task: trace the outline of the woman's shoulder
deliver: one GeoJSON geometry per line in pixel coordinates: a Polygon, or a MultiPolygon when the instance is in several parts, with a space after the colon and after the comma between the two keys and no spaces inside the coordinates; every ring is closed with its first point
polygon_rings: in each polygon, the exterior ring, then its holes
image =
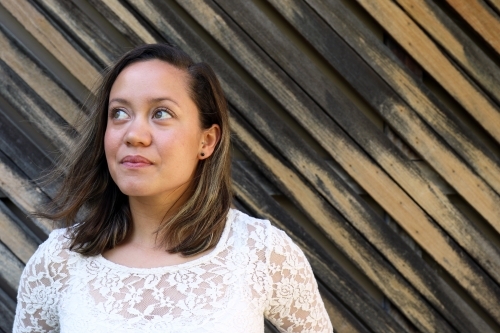
{"type": "Polygon", "coordinates": [[[69,257],[70,253],[69,247],[70,243],[70,240],[68,236],[68,228],[61,228],[59,229],[55,229],[51,231],[47,239],[40,245],[33,255],[30,260],[31,264],[38,264],[43,263],[46,265],[52,262],[61,262],[65,260],[69,257]]]}

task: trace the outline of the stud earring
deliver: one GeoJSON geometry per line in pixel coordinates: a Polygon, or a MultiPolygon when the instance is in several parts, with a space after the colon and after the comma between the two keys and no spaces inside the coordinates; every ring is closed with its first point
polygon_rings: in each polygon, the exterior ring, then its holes
{"type": "Polygon", "coordinates": [[[205,155],[202,151],[200,154],[203,158],[205,155]]]}

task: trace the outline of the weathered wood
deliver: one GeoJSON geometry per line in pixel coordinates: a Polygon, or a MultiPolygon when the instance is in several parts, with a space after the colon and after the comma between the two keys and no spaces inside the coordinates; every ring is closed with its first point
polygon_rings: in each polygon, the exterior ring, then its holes
{"type": "Polygon", "coordinates": [[[25,28],[59,61],[60,61],[90,92],[99,76],[97,69],[90,64],[64,37],[50,22],[27,1],[5,0],[0,0],[0,2],[25,28]]]}
{"type": "MultiPolygon", "coordinates": [[[[490,243],[450,201],[443,192],[422,175],[414,164],[410,163],[393,152],[390,146],[380,140],[380,135],[370,130],[370,126],[363,126],[364,131],[358,131],[363,115],[350,108],[329,107],[329,112],[353,137],[419,204],[431,216],[463,247],[493,275],[500,282],[500,273],[497,264],[491,265],[488,258],[499,257],[498,249],[490,243]],[[349,108],[351,117],[344,116],[349,108]]],[[[394,114],[400,118],[404,111],[409,117],[391,123],[399,128],[404,128],[406,135],[421,138],[428,143],[426,150],[434,151],[433,159],[441,164],[448,163],[461,166],[460,171],[466,170],[455,177],[455,182],[463,183],[465,178],[482,181],[466,167],[459,158],[449,153],[449,148],[433,134],[433,131],[423,124],[415,114],[395,95],[391,89],[367,68],[363,71],[366,65],[341,42],[338,36],[332,33],[305,5],[301,5],[300,1],[289,1],[286,7],[279,1],[270,1],[320,52],[374,107],[378,107],[381,97],[386,105],[393,104],[394,114]],[[294,12],[290,8],[295,8],[299,12],[294,12]]],[[[306,71],[299,65],[287,66],[285,59],[277,59],[282,54],[286,54],[286,59],[302,57],[299,52],[288,46],[284,36],[277,36],[266,41],[255,34],[254,38],[262,45],[267,45],[267,53],[275,57],[283,68],[293,75],[295,80],[319,100],[319,94],[314,93],[324,84],[320,77],[303,83],[300,78],[312,74],[313,70],[306,71]]],[[[245,14],[251,22],[263,22],[262,18],[251,17],[252,10],[245,10],[245,14]]],[[[310,135],[319,134],[318,127],[311,122],[303,127],[312,129],[310,135]]],[[[489,189],[493,200],[490,206],[494,207],[496,201],[500,210],[500,201],[495,199],[496,194],[489,189]]],[[[250,55],[250,51],[245,50],[238,59],[245,59],[245,52],[249,57],[256,59],[257,55],[250,55]]],[[[317,137],[318,141],[324,142],[326,151],[332,145],[322,137],[317,137]]],[[[272,27],[255,25],[256,30],[272,31],[272,27]]],[[[362,185],[373,180],[362,180],[359,175],[353,175],[362,185]]],[[[377,198],[378,191],[372,191],[371,195],[385,207],[387,206],[377,198]]],[[[424,243],[419,244],[433,255],[433,251],[424,243]]],[[[380,112],[387,117],[389,106],[380,112]]],[[[232,49],[236,51],[235,42],[231,40],[232,49]]],[[[472,192],[470,187],[462,188],[468,193],[472,192]]],[[[245,20],[241,17],[240,25],[245,26],[245,20]]],[[[480,191],[474,190],[474,194],[485,195],[480,191]]],[[[372,173],[370,177],[378,177],[378,173],[372,173]]],[[[252,72],[257,72],[258,68],[252,68],[252,72]]],[[[403,222],[402,227],[408,231],[403,222]]],[[[416,241],[422,238],[415,236],[416,241]]],[[[329,106],[324,102],[324,108],[329,106]]],[[[382,196],[382,201],[387,196],[382,196]]],[[[489,216],[494,216],[495,211],[489,216]]],[[[498,173],[500,177],[500,167],[498,173]]]]}
{"type": "Polygon", "coordinates": [[[120,57],[125,51],[103,33],[99,33],[99,29],[95,23],[71,1],[41,0],[34,1],[49,12],[54,19],[62,24],[67,29],[71,31],[78,32],[78,34],[72,36],[79,39],[80,42],[85,45],[85,50],[92,53],[94,59],[104,68],[120,57]]]}
{"type": "Polygon", "coordinates": [[[438,48],[414,22],[395,4],[389,0],[357,0],[388,32],[418,63],[456,99],[496,141],[500,143],[500,127],[496,125],[500,123],[500,113],[494,103],[457,69],[441,52],[438,48]]]}
{"type": "MultiPolygon", "coordinates": [[[[36,183],[43,176],[43,172],[52,168],[54,163],[44,154],[26,137],[24,133],[17,128],[14,122],[13,122],[3,113],[0,107],[0,150],[7,156],[31,179],[35,179],[36,183]],[[15,141],[15,145],[11,144],[15,141]]],[[[55,182],[46,183],[39,185],[49,196],[53,197],[57,191],[55,182]]]]}
{"type": "Polygon", "coordinates": [[[47,141],[52,141],[57,148],[61,151],[67,150],[72,140],[72,136],[69,129],[62,118],[44,101],[39,98],[14,72],[0,59],[0,76],[3,78],[0,81],[0,95],[8,101],[13,107],[17,109],[22,116],[33,125],[40,135],[44,137],[47,141]]]}
{"type": "MultiPolygon", "coordinates": [[[[389,298],[400,307],[401,311],[418,327],[423,331],[436,332],[450,332],[454,331],[421,297],[395,270],[376,254],[373,248],[353,229],[349,223],[326,203],[323,198],[315,193],[290,167],[286,165],[270,147],[267,143],[256,139],[258,135],[248,126],[244,126],[236,113],[232,111],[231,120],[231,126],[235,133],[234,140],[239,149],[246,152],[258,165],[260,170],[293,202],[297,205],[310,220],[314,222],[337,247],[389,298]]],[[[416,255],[411,250],[400,254],[410,256],[416,255]]],[[[417,258],[405,261],[405,264],[419,262],[417,258]]],[[[401,242],[395,234],[391,241],[396,243],[401,242]]],[[[435,276],[434,283],[440,281],[439,277],[435,276]]],[[[388,240],[380,240],[382,244],[388,240]]],[[[398,263],[393,261],[398,268],[398,263]]]]}
{"type": "MultiPolygon", "coordinates": [[[[439,232],[432,224],[428,224],[420,230],[415,229],[417,225],[421,225],[422,221],[426,221],[426,217],[419,213],[418,209],[409,214],[408,211],[404,214],[400,215],[402,221],[408,223],[409,230],[419,241],[424,243],[432,255],[434,255],[439,262],[461,279],[461,282],[472,294],[477,286],[477,281],[483,280],[486,288],[496,288],[492,282],[486,282],[490,279],[469,260],[466,264],[461,255],[461,250],[455,245],[445,245],[448,239],[444,235],[438,236],[439,232]],[[416,217],[419,214],[422,218],[416,222],[410,222],[410,216],[416,217]],[[469,268],[465,269],[457,269],[457,264],[469,268]],[[465,270],[473,274],[466,278],[467,272],[464,276],[465,270]],[[429,232],[432,232],[433,229],[435,233],[434,236],[430,236],[429,232]],[[446,253],[446,259],[443,258],[443,252],[446,253]],[[454,264],[450,264],[449,260],[453,260],[454,264]],[[449,250],[443,251],[443,246],[449,250]],[[442,242],[435,242],[438,238],[442,242]]],[[[218,14],[216,14],[200,4],[193,5],[189,1],[189,12],[196,17],[199,15],[198,21],[206,27],[214,37],[224,36],[218,39],[222,44],[225,42],[229,44],[232,51],[236,53],[239,48],[244,48],[244,52],[239,52],[237,58],[241,61],[248,58],[250,63],[252,60],[256,66],[247,70],[255,74],[259,72],[261,68],[265,66],[266,62],[256,54],[252,54],[252,50],[244,46],[251,44],[247,41],[241,43],[233,37],[231,31],[227,30],[223,30],[224,24],[221,19],[214,21],[218,18],[218,14]],[[207,22],[209,22],[218,28],[213,29],[207,22]],[[202,11],[203,15],[200,14],[202,11]]],[[[329,193],[322,192],[325,197],[330,198],[332,193],[335,193],[335,189],[338,185],[331,184],[330,176],[323,177],[320,171],[312,166],[310,161],[306,162],[303,157],[299,157],[300,153],[294,151],[290,148],[283,148],[282,154],[289,154],[291,163],[295,163],[296,167],[314,184],[316,178],[321,178],[321,184],[317,187],[321,189],[328,188],[329,193]],[[309,176],[306,175],[309,171],[309,176]]],[[[332,135],[331,131],[335,132],[335,125],[321,117],[303,127],[313,129],[316,133],[321,124],[325,124],[327,128],[325,131],[325,136],[321,137],[321,142],[325,144],[324,148],[328,150],[328,148],[337,145],[341,142],[344,144],[349,140],[343,137],[332,139],[327,139],[332,135]]],[[[360,155],[344,165],[346,169],[357,163],[362,164],[364,170],[360,171],[359,169],[352,173],[353,177],[368,177],[366,182],[362,182],[363,186],[367,182],[367,186],[373,185],[376,178],[380,178],[383,174],[383,171],[373,172],[371,176],[366,170],[370,163],[364,156],[360,155]]],[[[269,141],[282,144],[285,147],[296,147],[296,143],[287,142],[279,142],[284,140],[284,136],[277,134],[276,128],[278,121],[271,121],[267,119],[261,122],[257,122],[257,117],[249,115],[249,119],[252,119],[254,126],[269,133],[275,133],[276,135],[269,141]]],[[[388,188],[386,186],[376,188],[373,193],[383,198],[389,197],[397,192],[397,199],[400,200],[405,197],[405,194],[400,192],[393,187],[383,195],[379,194],[388,188]]],[[[309,105],[298,108],[300,117],[312,113],[316,118],[320,115],[311,111],[315,108],[309,105]],[[308,109],[307,113],[301,112],[308,109]]],[[[353,216],[352,209],[344,208],[335,207],[348,217],[350,221],[357,221],[361,218],[353,216]]],[[[345,155],[356,148],[351,146],[346,148],[345,146],[337,150],[336,154],[332,154],[336,159],[340,155],[345,155]]],[[[234,17],[239,17],[239,23],[245,25],[245,19],[234,12],[229,6],[230,2],[224,2],[226,11],[231,13],[234,17]]],[[[252,14],[247,5],[243,5],[246,7],[244,11],[246,17],[252,22],[262,22],[263,18],[250,18],[252,14]]],[[[255,107],[249,105],[245,107],[241,107],[241,109],[258,110],[262,110],[263,106],[255,107]]],[[[296,100],[300,93],[296,92],[289,94],[289,100],[296,100]]],[[[274,79],[272,83],[274,91],[278,90],[279,83],[274,79]]],[[[272,29],[261,27],[256,30],[272,32],[272,29]]],[[[391,213],[396,209],[401,210],[398,203],[393,210],[389,209],[391,213]]],[[[497,271],[497,266],[489,266],[493,272],[497,271]]],[[[489,245],[490,252],[495,253],[496,249],[489,245]]],[[[358,126],[360,125],[359,121],[359,117],[355,117],[357,121],[353,122],[358,126]]],[[[225,91],[229,91],[234,88],[234,83],[231,87],[227,87],[225,91]]],[[[373,140],[374,135],[370,133],[369,138],[373,140]]],[[[425,186],[421,186],[424,190],[430,185],[426,184],[425,186]]],[[[433,298],[432,293],[427,293],[428,297],[433,298]]],[[[494,306],[490,303],[489,307],[494,311],[494,306]]],[[[288,58],[292,55],[288,52],[285,52],[288,58]]],[[[410,199],[406,205],[413,205],[410,199]]],[[[300,69],[300,72],[305,73],[305,69],[300,69]]],[[[249,100],[252,98],[242,98],[242,100],[249,100]]],[[[240,96],[242,92],[233,94],[240,96]]],[[[362,126],[364,132],[367,126],[362,126]]],[[[187,6],[188,1],[182,3],[187,6]]],[[[345,196],[345,194],[338,194],[338,196],[345,196]]],[[[388,155],[385,149],[383,154],[388,155]]],[[[237,8],[241,9],[241,3],[237,8]]],[[[342,114],[342,108],[338,111],[342,114]]],[[[465,238],[470,235],[464,234],[465,238]]],[[[352,113],[352,108],[348,111],[352,113]]],[[[451,312],[449,316],[454,316],[451,312]]],[[[253,37],[257,39],[258,35],[253,37]]],[[[264,113],[268,115],[269,111],[264,113]]],[[[357,131],[354,127],[352,130],[357,131]]],[[[347,206],[350,205],[343,203],[347,206]]],[[[272,52],[270,49],[268,52],[272,52]]],[[[414,175],[409,176],[414,177],[414,175]]]]}
{"type": "Polygon", "coordinates": [[[489,5],[497,11],[497,13],[500,13],[500,0],[486,0],[489,5]]]}
{"type": "MultiPolygon", "coordinates": [[[[242,167],[240,163],[233,163],[232,167],[233,181],[236,196],[242,200],[258,216],[269,219],[273,224],[286,231],[290,236],[301,248],[306,254],[316,276],[327,284],[338,297],[358,314],[364,322],[368,323],[373,332],[400,332],[401,328],[392,320],[364,290],[351,279],[348,275],[326,252],[322,250],[322,246],[310,235],[287,213],[275,202],[273,198],[266,194],[260,183],[250,173],[248,169],[242,167]]],[[[334,308],[329,314],[336,332],[365,332],[363,326],[336,300],[330,296],[329,300],[334,308]]]]}
{"type": "MultiPolygon", "coordinates": [[[[50,199],[40,188],[36,186],[30,181],[26,177],[11,161],[4,153],[0,151],[0,191],[4,192],[13,203],[26,214],[29,214],[33,212],[39,207],[48,203],[50,199]]],[[[53,222],[40,218],[30,218],[36,228],[38,228],[41,233],[47,236],[53,228],[53,222]]]]}
{"type": "Polygon", "coordinates": [[[500,18],[494,11],[490,9],[484,1],[480,0],[469,0],[465,1],[455,0],[446,0],[460,15],[468,24],[488,42],[500,56],[500,39],[498,33],[500,30],[500,18]]]}
{"type": "Polygon", "coordinates": [[[416,1],[406,0],[397,0],[397,2],[411,17],[418,24],[436,41],[464,68],[466,72],[478,82],[489,94],[495,98],[498,104],[500,101],[500,72],[498,68],[468,36],[435,4],[429,0],[420,0],[416,1]]]}
{"type": "Polygon", "coordinates": [[[154,43],[162,41],[157,35],[142,24],[119,0],[88,0],[95,8],[99,10],[101,14],[105,16],[113,25],[135,45],[139,45],[145,43],[154,43]]]}
{"type": "Polygon", "coordinates": [[[0,241],[4,243],[25,265],[39,245],[34,237],[30,237],[30,233],[6,206],[0,200],[0,241]]]}
{"type": "Polygon", "coordinates": [[[16,305],[13,299],[10,297],[0,288],[0,330],[6,332],[12,332],[13,323],[16,305]]]}
{"type": "Polygon", "coordinates": [[[11,297],[15,297],[19,282],[24,266],[18,258],[0,241],[0,278],[7,283],[4,289],[11,297]]]}
{"type": "MultiPolygon", "coordinates": [[[[498,159],[475,139],[468,130],[463,127],[453,114],[444,107],[421,82],[415,79],[399,65],[397,61],[388,52],[387,48],[380,42],[338,2],[309,0],[311,6],[331,27],[339,33],[342,37],[384,80],[388,82],[401,98],[427,122],[469,165],[476,172],[498,193],[500,193],[500,168],[498,159]]],[[[449,184],[453,186],[464,197],[475,206],[486,209],[483,204],[484,200],[476,200],[476,195],[485,195],[483,190],[471,191],[478,182],[478,178],[468,173],[447,147],[442,145],[439,140],[430,140],[426,133],[411,135],[412,127],[421,128],[422,122],[419,117],[411,116],[411,112],[403,107],[397,107],[393,117],[385,115],[385,118],[399,134],[431,164],[449,184]],[[405,130],[398,130],[400,124],[405,124],[405,130]],[[398,114],[402,115],[396,118],[398,114]]],[[[325,27],[320,35],[313,37],[307,35],[317,48],[326,58],[331,60],[331,47],[324,49],[325,41],[330,41],[333,37],[325,27]]],[[[283,11],[283,6],[279,7],[287,17],[293,16],[301,2],[293,1],[294,5],[290,5],[288,12],[283,11]]],[[[382,115],[387,114],[392,108],[376,108],[382,115]]],[[[301,31],[306,30],[299,27],[301,31]]],[[[484,188],[484,184],[479,185],[484,188]]]]}
{"type": "Polygon", "coordinates": [[[70,125],[75,126],[78,116],[79,107],[76,101],[70,94],[57,84],[55,79],[38,64],[34,61],[14,42],[4,32],[0,24],[0,58],[32,89],[44,100],[70,125]]]}

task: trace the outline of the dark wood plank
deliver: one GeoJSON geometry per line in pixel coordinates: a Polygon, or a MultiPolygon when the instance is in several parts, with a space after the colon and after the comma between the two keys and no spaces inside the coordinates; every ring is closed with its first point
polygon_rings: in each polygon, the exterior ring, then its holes
{"type": "Polygon", "coordinates": [[[80,54],[48,20],[27,1],[20,1],[0,0],[0,4],[6,8],[25,28],[29,32],[59,61],[90,91],[91,91],[96,81],[99,77],[99,73],[95,67],[91,65],[85,57],[80,54]]]}
{"type": "MultiPolygon", "coordinates": [[[[233,182],[237,197],[253,210],[253,215],[268,219],[281,229],[286,231],[290,236],[306,253],[316,276],[323,281],[328,281],[328,285],[344,303],[351,307],[365,322],[370,324],[370,328],[375,332],[398,332],[402,329],[382,310],[374,299],[365,292],[361,286],[356,284],[341,267],[323,250],[321,245],[310,235],[282,208],[266,192],[261,186],[261,182],[257,180],[249,169],[236,162],[232,165],[233,182]]],[[[326,295],[330,304],[326,304],[326,308],[331,307],[329,314],[336,332],[365,332],[366,330],[335,297],[319,283],[322,293],[326,295]]]]}
{"type": "Polygon", "coordinates": [[[357,0],[373,18],[379,22],[387,31],[423,68],[453,96],[496,141],[500,144],[500,128],[496,124],[500,124],[500,113],[498,108],[483,92],[458,70],[430,39],[405,12],[390,0],[357,0]]]}
{"type": "Polygon", "coordinates": [[[35,238],[30,235],[31,233],[15,216],[6,206],[5,204],[0,201],[0,241],[7,246],[14,255],[21,260],[24,265],[25,265],[36,250],[39,244],[35,238]]]}
{"type": "Polygon", "coordinates": [[[154,43],[159,42],[163,39],[156,33],[144,25],[144,21],[142,21],[132,14],[125,5],[119,1],[115,0],[89,0],[90,3],[108,20],[125,36],[129,39],[132,44],[137,45],[145,43],[154,43]]]}
{"type": "Polygon", "coordinates": [[[416,1],[406,0],[397,0],[397,2],[411,17],[421,27],[450,54],[453,59],[473,78],[479,83],[481,87],[494,97],[498,104],[500,101],[500,72],[497,65],[475,44],[473,40],[466,35],[435,3],[429,0],[420,0],[416,1]]]}
{"type": "MultiPolygon", "coordinates": [[[[48,203],[50,199],[40,188],[33,184],[19,168],[13,164],[11,160],[2,152],[0,150],[0,190],[24,213],[28,215],[33,212],[38,208],[48,203]]],[[[30,220],[34,225],[29,227],[37,228],[33,231],[38,235],[41,234],[47,236],[49,235],[53,228],[53,222],[40,218],[31,217],[30,220]]]]}
{"type": "Polygon", "coordinates": [[[500,30],[500,18],[483,0],[470,0],[466,1],[450,0],[446,0],[478,34],[480,34],[496,52],[500,55],[500,40],[498,33],[500,30]]]}
{"type": "Polygon", "coordinates": [[[92,55],[92,58],[103,68],[109,65],[117,59],[124,53],[123,49],[108,37],[105,33],[100,31],[99,27],[77,6],[71,1],[39,0],[35,0],[36,5],[37,4],[50,14],[51,17],[63,27],[66,31],[78,32],[72,35],[81,45],[85,45],[84,50],[92,55]]]}
{"type": "Polygon", "coordinates": [[[19,282],[24,266],[18,258],[0,241],[0,280],[2,280],[7,284],[2,288],[13,298],[17,297],[16,296],[19,282]]]}
{"type": "Polygon", "coordinates": [[[0,287],[0,329],[5,332],[12,332],[12,330],[16,304],[14,300],[10,297],[0,287]]]}
{"type": "Polygon", "coordinates": [[[61,151],[67,150],[72,142],[74,136],[65,122],[46,102],[42,100],[0,59],[0,76],[3,78],[0,81],[0,95],[13,107],[29,122],[33,125],[37,132],[49,142],[53,142],[56,147],[61,151]]]}
{"type": "Polygon", "coordinates": [[[80,106],[75,98],[63,87],[58,84],[56,79],[34,60],[30,56],[27,51],[17,44],[8,34],[0,24],[0,58],[38,95],[44,100],[68,123],[74,127],[78,118],[80,106]]]}
{"type": "MultiPolygon", "coordinates": [[[[477,281],[478,279],[476,278],[467,277],[463,275],[465,270],[459,270],[456,265],[460,260],[465,266],[463,267],[470,267],[475,273],[472,274],[480,279],[479,280],[488,281],[488,277],[477,268],[474,263],[470,260],[466,263],[461,256],[461,249],[455,245],[448,245],[449,251],[445,251],[449,256],[447,260],[453,257],[457,260],[453,265],[449,265],[442,257],[438,257],[443,255],[443,250],[442,245],[447,242],[446,237],[442,235],[437,237],[429,236],[429,229],[427,229],[419,235],[420,232],[413,231],[413,234],[422,242],[426,242],[427,249],[433,247],[434,251],[430,251],[430,253],[435,255],[437,259],[447,267],[447,269],[452,270],[455,276],[460,276],[462,277],[461,281],[463,285],[471,291],[478,287],[475,285],[471,285],[470,281],[477,281]],[[439,238],[444,242],[439,246],[434,247],[436,244],[434,240],[439,238]],[[431,238],[433,242],[428,242],[431,238]]],[[[194,16],[199,15],[198,21],[206,26],[213,36],[221,35],[225,39],[227,43],[231,44],[231,51],[236,52],[243,45],[249,45],[248,41],[243,43],[236,41],[233,37],[231,31],[226,30],[222,30],[224,26],[222,20],[219,16],[220,14],[209,11],[210,10],[198,3],[195,5],[191,6],[192,2],[183,2],[184,6],[189,6],[190,11],[194,16]],[[211,21],[218,28],[213,29],[207,24],[204,23],[210,20],[203,20],[202,17],[209,17],[219,19],[211,21]],[[193,12],[198,11],[196,14],[193,12]]],[[[244,15],[240,15],[238,17],[238,21],[240,25],[244,25],[246,20],[250,21],[255,26],[257,22],[263,22],[262,18],[251,17],[253,11],[249,10],[247,5],[245,5],[245,10],[241,10],[241,3],[237,8],[229,9],[225,5],[225,10],[233,14],[237,11],[240,10],[239,14],[244,13],[244,15]],[[246,19],[242,17],[242,16],[246,16],[246,19]]],[[[268,119],[260,123],[256,123],[256,117],[252,116],[247,117],[253,121],[253,126],[262,130],[266,129],[266,131],[277,133],[276,128],[278,121],[275,122],[268,119]]],[[[250,49],[246,47],[245,52],[238,53],[237,58],[241,60],[246,57],[261,67],[267,65],[266,62],[254,54],[252,54],[250,49]],[[246,56],[245,53],[249,53],[246,56]]],[[[289,156],[293,156],[290,160],[292,164],[294,159],[299,160],[296,164],[298,169],[300,169],[300,164],[305,165],[314,170],[314,176],[311,175],[310,179],[314,179],[316,177],[321,177],[317,168],[311,168],[311,165],[307,162],[299,158],[300,153],[291,151],[289,156]]],[[[321,118],[317,122],[304,127],[312,128],[316,131],[318,131],[318,127],[322,124],[328,123],[328,129],[324,132],[329,132],[330,136],[332,130],[334,131],[335,126],[330,124],[327,120],[321,118]]],[[[260,26],[256,31],[264,31],[271,32],[268,34],[260,34],[268,36],[276,33],[267,27],[260,26]]],[[[363,160],[362,164],[365,171],[353,173],[359,177],[359,174],[366,174],[366,167],[371,162],[363,160]]],[[[329,141],[323,138],[322,142],[326,142],[327,145],[335,145],[335,141],[347,141],[345,138],[329,141]]],[[[409,216],[415,216],[415,213],[408,213],[407,211],[405,215],[401,215],[401,219],[404,221],[409,222],[409,216]]],[[[276,134],[273,139],[269,139],[273,142],[283,141],[284,136],[276,134]]],[[[334,156],[336,157],[340,154],[345,154],[350,150],[356,148],[345,148],[338,151],[338,154],[334,156]]],[[[317,188],[325,187],[329,182],[328,177],[322,178],[322,185],[317,188]]],[[[295,147],[297,143],[293,143],[283,143],[284,146],[289,147],[295,147]]],[[[246,108],[253,110],[258,110],[262,109],[262,106],[256,107],[247,106],[246,108]]],[[[260,71],[258,68],[255,67],[248,70],[255,74],[260,71]]],[[[488,288],[495,288],[494,284],[490,282],[484,282],[491,287],[485,287],[488,288]]],[[[415,228],[415,225],[422,224],[422,220],[416,223],[411,223],[412,227],[410,228],[415,228]]],[[[291,54],[288,52],[280,52],[281,54],[285,54],[290,60],[291,54]]],[[[307,109],[309,112],[315,108],[303,107],[299,110],[303,110],[307,109]]],[[[359,117],[355,117],[358,122],[354,121],[355,126],[359,126],[359,117]]],[[[353,158],[353,164],[358,162],[363,158],[361,155],[357,162],[353,158]]],[[[379,195],[381,191],[379,187],[374,193],[379,195]]],[[[372,182],[377,177],[372,177],[366,182],[372,182]]],[[[299,72],[304,73],[307,71],[299,67],[299,72]]],[[[224,4],[229,6],[234,4],[225,1],[224,4]]],[[[300,94],[290,94],[296,99],[300,94]]],[[[433,298],[432,293],[427,293],[428,297],[433,298]]],[[[387,156],[387,149],[383,149],[385,156],[387,156]]],[[[277,87],[277,82],[273,80],[274,87],[277,87]]],[[[275,40],[274,46],[277,47],[278,41],[275,40]]],[[[348,112],[344,109],[345,113],[353,112],[351,108],[348,112]]],[[[368,135],[370,139],[377,136],[372,135],[368,135]]],[[[402,198],[405,195],[398,195],[398,199],[402,198]]],[[[390,190],[388,196],[392,193],[394,195],[394,191],[390,190]]],[[[496,271],[496,266],[492,267],[492,271],[496,271]]],[[[496,249],[490,246],[490,249],[493,249],[493,254],[496,249]]],[[[260,36],[254,36],[254,39],[258,39],[260,36]]],[[[366,126],[361,126],[365,132],[366,126]]],[[[277,52],[284,50],[277,48],[277,52]]],[[[222,38],[218,40],[223,44],[222,38]]],[[[288,154],[282,149],[284,155],[288,154]]],[[[349,219],[353,222],[356,218],[349,219]]],[[[456,315],[449,313],[451,317],[456,315]]],[[[421,188],[425,188],[429,185],[426,185],[421,188]]],[[[307,170],[302,173],[307,174],[307,170]]],[[[347,216],[349,216],[349,212],[346,212],[347,216]]],[[[443,311],[447,311],[444,306],[443,311]]],[[[315,117],[319,114],[314,113],[315,117]]],[[[324,196],[329,197],[328,193],[324,196]]],[[[469,224],[465,223],[463,224],[466,226],[469,224]]],[[[338,112],[342,112],[341,108],[338,112]]],[[[353,128],[353,132],[357,129],[353,128]]],[[[385,194],[381,196],[385,198],[385,194]]],[[[470,268],[466,269],[470,272],[470,268]]],[[[463,235],[468,236],[468,233],[463,235]]],[[[267,111],[266,115],[270,113],[267,111]]],[[[298,112],[300,113],[304,114],[304,112],[298,112]]],[[[268,52],[272,52],[270,49],[268,52]]],[[[240,109],[246,109],[244,107],[240,109]]],[[[292,148],[288,148],[289,151],[292,148]]],[[[370,187],[370,184],[366,185],[370,187]]],[[[338,209],[343,210],[337,207],[338,209]]]]}

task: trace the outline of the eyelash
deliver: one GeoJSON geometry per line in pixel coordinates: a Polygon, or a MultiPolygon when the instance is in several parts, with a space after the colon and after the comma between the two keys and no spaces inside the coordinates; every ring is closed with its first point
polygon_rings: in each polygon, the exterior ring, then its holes
{"type": "MultiPolygon", "coordinates": [[[[154,116],[160,112],[166,112],[169,116],[173,118],[174,116],[173,112],[170,110],[166,108],[159,108],[153,111],[152,119],[156,117],[154,116]]],[[[110,113],[111,118],[115,119],[119,119],[115,116],[120,112],[123,112],[127,114],[127,112],[121,108],[114,108],[116,109],[112,109],[110,113]]],[[[155,118],[158,119],[162,119],[160,118],[155,118]]]]}

